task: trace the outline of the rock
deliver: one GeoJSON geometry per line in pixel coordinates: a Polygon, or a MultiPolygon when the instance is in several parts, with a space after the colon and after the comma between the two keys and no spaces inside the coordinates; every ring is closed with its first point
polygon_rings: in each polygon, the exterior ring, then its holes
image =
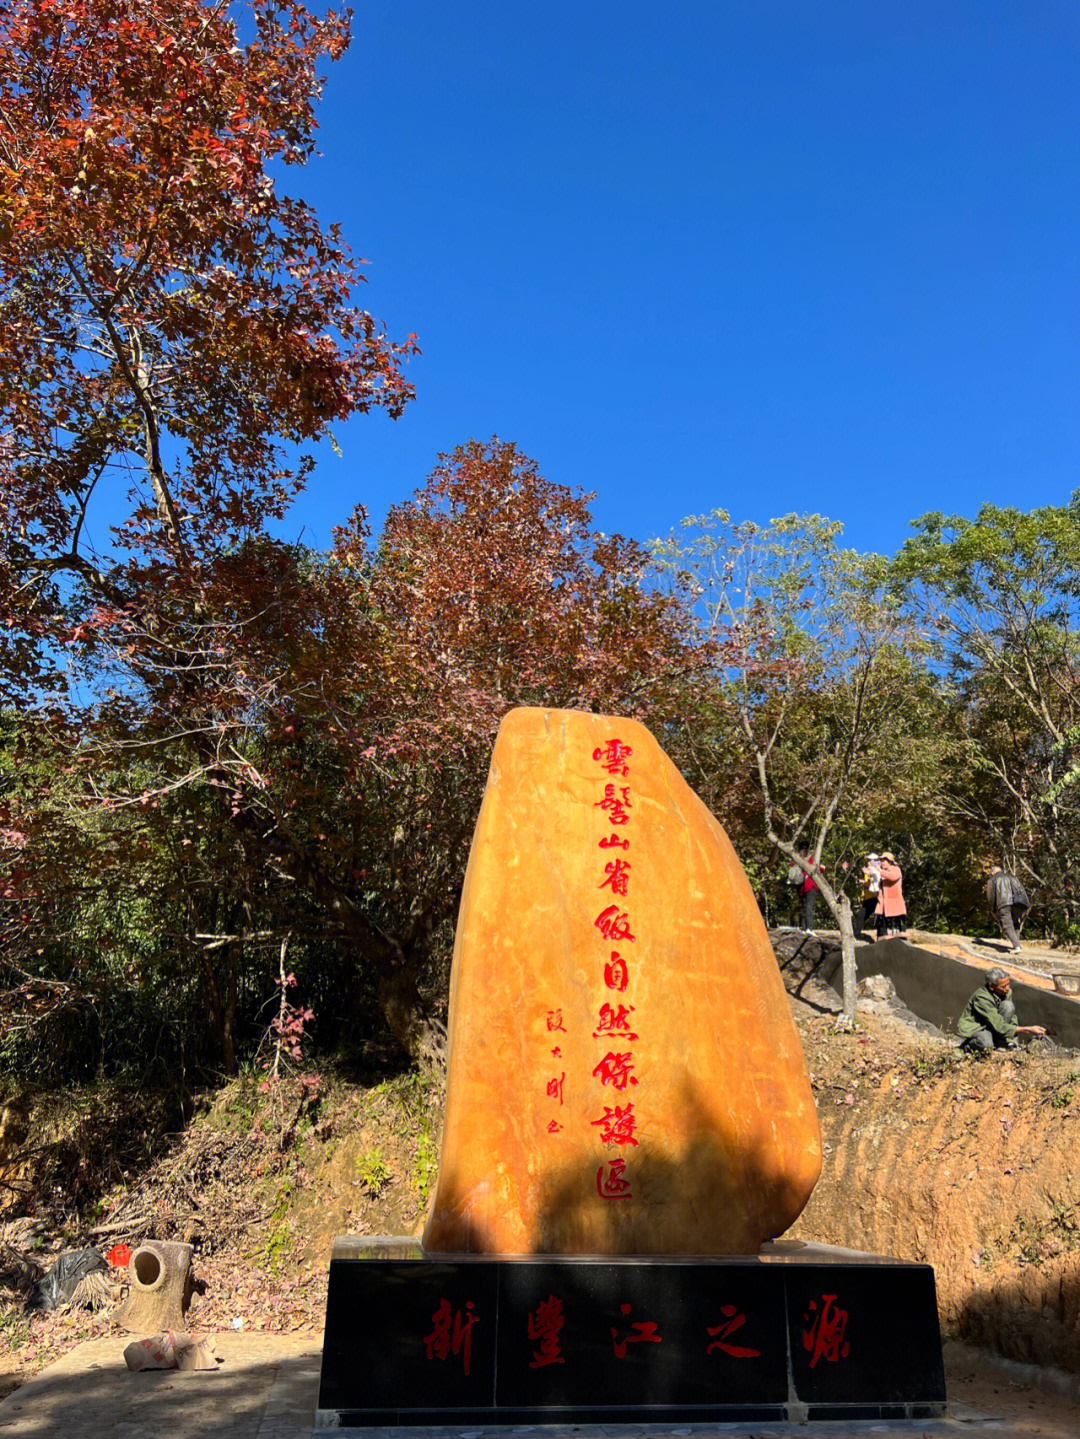
{"type": "Polygon", "coordinates": [[[878,1001],[888,1002],[895,999],[895,990],[891,979],[883,975],[869,975],[859,980],[857,984],[857,993],[860,998],[878,1001]]]}
{"type": "Polygon", "coordinates": [[[439,1176],[424,1234],[425,1250],[447,1252],[719,1255],[751,1252],[789,1227],[806,1203],[820,1170],[820,1135],[806,1068],[779,973],[754,896],[726,835],[645,728],[636,722],[585,713],[520,709],[508,714],[499,730],[462,896],[451,984],[447,1111],[439,1176]]]}

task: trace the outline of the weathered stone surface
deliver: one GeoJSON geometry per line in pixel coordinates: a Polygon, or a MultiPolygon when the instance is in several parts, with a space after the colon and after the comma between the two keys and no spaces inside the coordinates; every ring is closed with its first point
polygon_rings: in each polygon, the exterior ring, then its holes
{"type": "Polygon", "coordinates": [[[645,728],[632,721],[577,712],[519,709],[506,716],[498,735],[463,892],[452,975],[447,1113],[439,1177],[424,1236],[424,1249],[445,1252],[710,1255],[755,1252],[764,1239],[783,1233],[803,1208],[820,1171],[820,1136],[803,1056],[757,904],[728,838],[645,728]]]}

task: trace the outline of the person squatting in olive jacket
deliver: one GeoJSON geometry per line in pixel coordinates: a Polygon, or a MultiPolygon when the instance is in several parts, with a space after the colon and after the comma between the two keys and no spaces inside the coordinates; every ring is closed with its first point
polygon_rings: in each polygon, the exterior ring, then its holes
{"type": "Polygon", "coordinates": [[[986,975],[984,985],[970,997],[957,1022],[957,1033],[962,1040],[961,1049],[988,1051],[997,1048],[1017,1048],[1016,1034],[1045,1035],[1045,1028],[1039,1025],[1021,1026],[1017,1023],[1015,1006],[1009,996],[1011,984],[1010,976],[1003,969],[994,967],[986,975]]]}

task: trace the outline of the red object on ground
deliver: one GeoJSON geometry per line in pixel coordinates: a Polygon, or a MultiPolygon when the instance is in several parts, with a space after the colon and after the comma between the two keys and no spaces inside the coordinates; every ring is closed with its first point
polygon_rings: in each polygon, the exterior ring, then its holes
{"type": "Polygon", "coordinates": [[[133,1250],[125,1243],[118,1243],[109,1250],[106,1256],[109,1263],[115,1267],[126,1267],[129,1263],[133,1250]]]}

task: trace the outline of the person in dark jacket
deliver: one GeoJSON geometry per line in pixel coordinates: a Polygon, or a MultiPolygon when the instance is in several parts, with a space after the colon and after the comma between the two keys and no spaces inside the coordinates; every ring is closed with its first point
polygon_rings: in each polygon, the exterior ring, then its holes
{"type": "Polygon", "coordinates": [[[1015,953],[1021,950],[1018,932],[1029,905],[1027,893],[1018,879],[998,866],[993,866],[990,871],[986,886],[987,901],[1005,937],[1015,953]]]}
{"type": "Polygon", "coordinates": [[[794,861],[789,865],[786,876],[788,922],[790,928],[798,928],[802,910],[801,889],[804,877],[801,867],[794,861]]]}
{"type": "Polygon", "coordinates": [[[802,897],[802,929],[809,934],[813,934],[815,906],[819,889],[813,875],[824,873],[824,864],[815,864],[812,851],[809,846],[803,846],[800,852],[804,860],[809,865],[810,873],[805,875],[799,890],[802,897]]]}
{"type": "Polygon", "coordinates": [[[988,1051],[998,1047],[1017,1048],[1016,1034],[1044,1035],[1047,1031],[1041,1026],[1020,1026],[1017,1022],[1015,1006],[1009,997],[1011,984],[1010,976],[1003,969],[993,968],[987,972],[984,985],[970,997],[957,1022],[957,1031],[964,1049],[988,1051]]]}

